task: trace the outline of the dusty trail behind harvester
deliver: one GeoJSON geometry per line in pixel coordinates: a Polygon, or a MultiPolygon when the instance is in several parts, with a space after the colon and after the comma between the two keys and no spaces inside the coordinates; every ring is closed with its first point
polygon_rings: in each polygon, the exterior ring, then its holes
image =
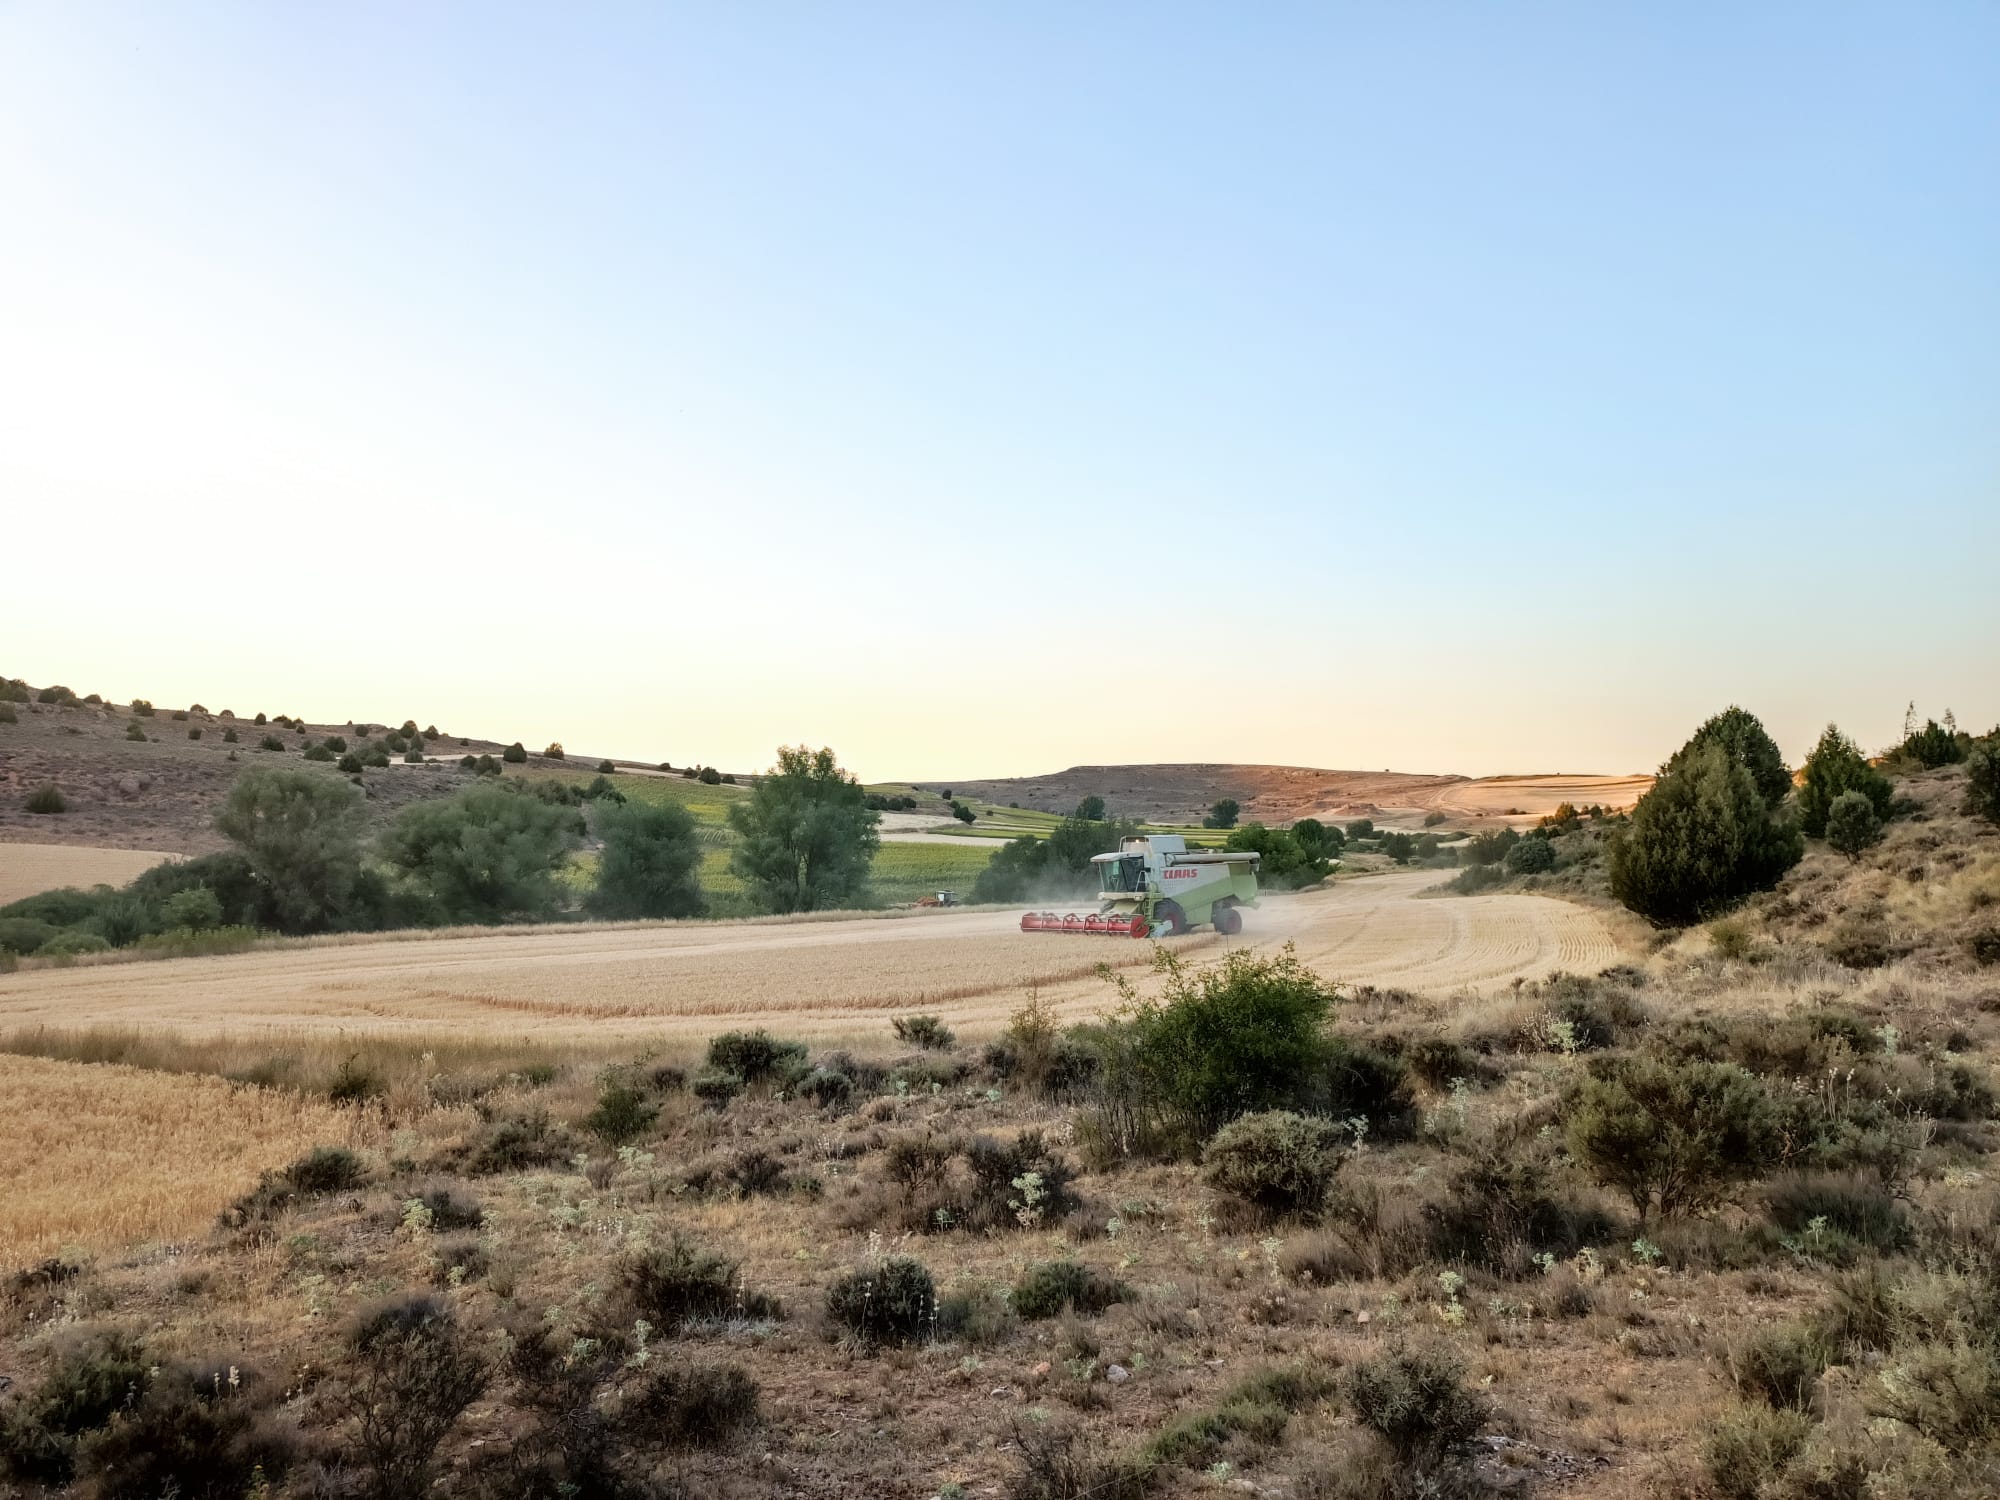
{"type": "MultiPolygon", "coordinates": [[[[1094,971],[1106,963],[1143,981],[1151,961],[1151,942],[1021,933],[1015,911],[944,912],[799,924],[702,923],[604,928],[543,928],[410,940],[373,940],[225,956],[25,972],[0,977],[0,1032],[26,1026],[128,1026],[200,1033],[282,1030],[316,1034],[623,1036],[695,1041],[725,1027],[763,1024],[813,1038],[874,1034],[895,1013],[931,1009],[972,1034],[999,1029],[1032,984],[1067,1014],[1082,1015],[1108,1006],[1112,993],[1094,971]]],[[[1204,932],[1172,941],[1175,952],[1212,957],[1234,942],[1265,950],[1291,940],[1306,963],[1340,981],[1441,992],[1464,988],[1485,992],[1560,969],[1590,971],[1618,960],[1619,949],[1606,926],[1586,908],[1530,895],[1415,900],[1437,873],[1413,872],[1358,879],[1304,895],[1267,897],[1235,939],[1204,932]]]]}

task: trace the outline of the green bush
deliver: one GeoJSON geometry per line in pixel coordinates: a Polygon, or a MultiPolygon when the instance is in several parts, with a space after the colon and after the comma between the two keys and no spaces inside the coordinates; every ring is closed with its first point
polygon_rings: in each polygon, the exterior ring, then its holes
{"type": "Polygon", "coordinates": [[[626,1419],[642,1428],[648,1441],[672,1450],[723,1447],[759,1420],[759,1385],[736,1364],[673,1364],[652,1370],[625,1409],[626,1419]]]}
{"type": "Polygon", "coordinates": [[[1814,1424],[1804,1412],[1745,1405],[1722,1417],[1711,1430],[1703,1448],[1703,1460],[1716,1493],[1724,1500],[1759,1500],[1803,1449],[1814,1424]]]}
{"type": "Polygon", "coordinates": [[[360,844],[361,798],[350,784],[301,771],[261,768],[243,772],[235,781],[216,820],[216,828],[240,847],[260,888],[267,923],[286,932],[315,932],[356,924],[363,884],[360,844]]]}
{"type": "Polygon", "coordinates": [[[699,781],[706,785],[720,785],[724,777],[713,766],[706,766],[701,769],[698,776],[699,781]]]}
{"type": "Polygon", "coordinates": [[[459,1325],[449,1306],[426,1294],[398,1300],[363,1315],[350,1333],[354,1364],[347,1383],[339,1389],[334,1401],[352,1420],[351,1451],[360,1459],[369,1500],[400,1500],[429,1492],[434,1480],[437,1450],[462,1413],[484,1391],[491,1373],[470,1332],[459,1325]]]}
{"type": "Polygon", "coordinates": [[[6,724],[10,725],[19,723],[18,714],[11,702],[0,702],[0,724],[6,724]]]}
{"type": "Polygon", "coordinates": [[[847,1073],[822,1067],[817,1067],[796,1086],[796,1094],[823,1108],[838,1109],[848,1104],[854,1092],[854,1082],[847,1073]]]}
{"type": "Polygon", "coordinates": [[[608,758],[600,761],[597,767],[597,771],[601,775],[609,776],[617,771],[615,763],[608,758]]]}
{"type": "Polygon", "coordinates": [[[1258,876],[1260,884],[1275,889],[1300,889],[1320,883],[1331,870],[1331,861],[1316,848],[1309,850],[1294,832],[1269,828],[1260,823],[1253,822],[1232,831],[1224,846],[1228,849],[1256,852],[1261,856],[1258,876]]]}
{"type": "Polygon", "coordinates": [[[143,743],[147,741],[147,736],[144,729],[136,720],[127,725],[125,735],[126,740],[133,742],[143,743]]]}
{"type": "Polygon", "coordinates": [[[1972,744],[1966,760],[1967,791],[1966,809],[1969,813],[2000,825],[2000,730],[1972,744]]]}
{"type": "Polygon", "coordinates": [[[711,1039],[705,1057],[710,1068],[737,1075],[746,1084],[757,1084],[803,1072],[809,1049],[804,1042],[778,1040],[761,1028],[753,1031],[723,1033],[711,1039]]]}
{"type": "Polygon", "coordinates": [[[1041,1320],[1069,1313],[1089,1316],[1099,1314],[1112,1305],[1133,1300],[1132,1288],[1096,1268],[1066,1260],[1031,1265],[1016,1284],[1010,1301],[1015,1312],[1024,1320],[1041,1320]]]}
{"type": "Polygon", "coordinates": [[[263,1173],[257,1185],[225,1211],[221,1219],[225,1227],[242,1227],[262,1223],[305,1201],[332,1193],[351,1190],[361,1184],[366,1174],[359,1157],[344,1148],[320,1146],[283,1169],[263,1173]]]}
{"type": "Polygon", "coordinates": [[[263,1409],[270,1395],[256,1372],[227,1358],[201,1363],[178,1363],[156,1371],[139,1400],[83,1445],[82,1465],[96,1494],[108,1496],[173,1496],[180,1500],[238,1500],[281,1481],[297,1457],[297,1445],[287,1429],[270,1420],[263,1409]]]}
{"type": "Polygon", "coordinates": [[[745,1081],[741,1074],[723,1069],[709,1067],[697,1072],[688,1085],[690,1092],[710,1108],[719,1110],[744,1091],[745,1081]]]}
{"type": "Polygon", "coordinates": [[[1822,1331],[1810,1325],[1792,1324],[1759,1330],[1737,1341],[1727,1352],[1727,1370],[1739,1395],[1749,1400],[1758,1400],[1773,1409],[1812,1412],[1820,1378],[1834,1355],[1822,1331]]]}
{"type": "Polygon", "coordinates": [[[336,759],[335,752],[325,744],[321,743],[308,746],[303,752],[303,759],[317,763],[333,763],[336,759]]]}
{"type": "Polygon", "coordinates": [[[0,949],[21,956],[31,956],[58,935],[59,929],[50,923],[29,917],[0,917],[0,949]]]}
{"type": "Polygon", "coordinates": [[[357,776],[363,772],[364,764],[360,756],[350,751],[340,756],[336,766],[341,772],[357,776]]]}
{"type": "Polygon", "coordinates": [[[20,1479],[53,1486],[66,1484],[76,1473],[79,1439],[106,1426],[114,1416],[139,1402],[152,1378],[151,1365],[137,1345],[121,1335],[107,1335],[73,1343],[59,1357],[33,1395],[0,1413],[0,1469],[20,1479]]]}
{"type": "Polygon", "coordinates": [[[29,814],[46,815],[66,813],[68,804],[61,791],[55,785],[49,784],[40,787],[30,793],[24,801],[24,808],[29,814]]]}
{"type": "MultiPolygon", "coordinates": [[[[1965,760],[1966,750],[1958,735],[1951,728],[1939,725],[1936,720],[1927,720],[1922,729],[1911,731],[1897,751],[1900,755],[1927,769],[1933,769],[1965,760]]],[[[1946,717],[1948,721],[1953,717],[1948,710],[1946,717]]]]}
{"type": "Polygon", "coordinates": [[[1799,834],[1764,801],[1750,772],[1713,743],[1660,777],[1635,807],[1629,825],[1610,843],[1609,877],[1612,893],[1628,907],[1662,925],[1686,925],[1721,913],[1756,891],[1770,888],[1803,854],[1799,834]]]}
{"type": "Polygon", "coordinates": [[[1544,873],[1555,868],[1556,856],[1552,841],[1544,837],[1529,836],[1522,839],[1511,847],[1505,855],[1505,870],[1512,875],[1524,875],[1544,873]]]}
{"type": "Polygon", "coordinates": [[[131,702],[130,707],[132,714],[142,717],[153,717],[156,711],[154,705],[148,700],[135,698],[131,702]]]}
{"type": "Polygon", "coordinates": [[[1798,797],[1801,828],[1808,837],[1824,838],[1833,801],[1845,792],[1858,791],[1867,797],[1878,819],[1886,820],[1890,815],[1894,792],[1888,779],[1868,763],[1854,743],[1834,725],[1829,724],[1805,763],[1798,797]]]}
{"type": "Polygon", "coordinates": [[[892,1017],[892,1031],[900,1042],[927,1050],[948,1051],[955,1043],[955,1034],[938,1016],[926,1014],[892,1017]]]}
{"type": "Polygon", "coordinates": [[[614,1077],[606,1080],[601,1086],[595,1108],[580,1122],[583,1127],[613,1146],[623,1145],[643,1134],[652,1127],[659,1114],[659,1105],[651,1101],[646,1092],[627,1079],[614,1077]]]}
{"type": "Polygon", "coordinates": [[[1869,797],[1862,790],[1846,791],[1834,798],[1827,813],[1825,833],[1830,846],[1854,862],[1869,847],[1879,842],[1883,835],[1882,824],[1869,797]]]}
{"type": "Polygon", "coordinates": [[[509,745],[503,750],[502,758],[506,763],[515,764],[525,763],[528,757],[523,745],[518,741],[509,745]]]}
{"type": "Polygon", "coordinates": [[[59,685],[52,685],[42,689],[36,696],[36,701],[44,705],[73,706],[77,701],[77,696],[71,688],[59,685]]]}
{"type": "Polygon", "coordinates": [[[1589,1077],[1568,1103],[1566,1129],[1571,1153],[1604,1184],[1625,1192],[1643,1218],[1657,1213],[1670,1218],[1700,1212],[1720,1201],[1735,1183],[1759,1175],[1776,1158],[1781,1147],[1777,1115],[1769,1095],[1753,1076],[1734,1065],[1630,1056],[1594,1063],[1589,1077]]]}
{"type": "Polygon", "coordinates": [[[223,739],[225,743],[234,744],[239,743],[240,737],[237,730],[233,726],[225,728],[223,739]]]}
{"type": "Polygon", "coordinates": [[[1400,1462],[1411,1466],[1440,1463],[1466,1448],[1487,1416],[1484,1401],[1465,1387],[1463,1367],[1455,1353],[1440,1345],[1395,1348],[1348,1369],[1344,1392],[1357,1422],[1382,1438],[1400,1462]]]}
{"type": "Polygon", "coordinates": [[[1331,1120],[1304,1116],[1281,1110],[1243,1116],[1227,1124],[1210,1140],[1203,1153],[1204,1179],[1211,1187],[1236,1196],[1271,1214],[1312,1215],[1323,1209],[1343,1160],[1344,1130],[1331,1120]]]}
{"type": "Polygon", "coordinates": [[[266,752],[283,752],[286,748],[285,742],[279,737],[275,735],[266,735],[261,738],[258,744],[258,750],[266,752]]]}
{"type": "Polygon", "coordinates": [[[845,1328],[865,1344],[908,1344],[933,1333],[938,1315],[938,1300],[932,1275],[922,1263],[908,1256],[892,1256],[879,1263],[859,1268],[835,1280],[827,1290],[827,1313],[833,1322],[845,1328]]]}
{"type": "Polygon", "coordinates": [[[1480,1151],[1453,1175],[1443,1196],[1422,1206],[1423,1227],[1430,1252],[1441,1260],[1513,1276],[1529,1274],[1535,1255],[1550,1254],[1566,1260],[1588,1245],[1608,1239],[1614,1226],[1603,1212],[1573,1204],[1556,1193],[1553,1170],[1544,1156],[1525,1146],[1480,1151]]]}
{"type": "Polygon", "coordinates": [[[650,1250],[626,1260],[621,1267],[622,1282],[639,1313],[657,1328],[675,1334],[688,1324],[736,1317],[765,1318],[778,1316],[781,1310],[770,1298],[745,1290],[739,1262],[701,1246],[676,1233],[666,1247],[650,1250]]]}
{"type": "Polygon", "coordinates": [[[38,957],[72,957],[107,952],[115,945],[97,933],[82,931],[61,931],[42,945],[38,957]]]}
{"type": "Polygon", "coordinates": [[[187,731],[187,738],[191,741],[199,741],[203,736],[203,731],[201,727],[191,725],[187,731]]]}
{"type": "Polygon", "coordinates": [[[161,920],[166,928],[199,932],[221,927],[224,917],[223,905],[217,893],[206,886],[197,885],[176,891],[160,904],[161,920]]]}

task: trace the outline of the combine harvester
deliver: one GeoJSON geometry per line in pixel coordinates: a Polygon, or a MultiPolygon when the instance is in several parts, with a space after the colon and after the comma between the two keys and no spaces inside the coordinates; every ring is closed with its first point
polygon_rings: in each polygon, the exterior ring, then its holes
{"type": "Polygon", "coordinates": [[[1218,933],[1232,935],[1242,931],[1241,906],[1258,904],[1257,873],[1261,856],[1253,851],[1189,851],[1182,835],[1155,835],[1123,838],[1119,851],[1093,857],[1102,888],[1099,911],[1088,915],[1030,912],[1021,917],[1021,931],[1136,937],[1179,935],[1210,922],[1218,933]]]}

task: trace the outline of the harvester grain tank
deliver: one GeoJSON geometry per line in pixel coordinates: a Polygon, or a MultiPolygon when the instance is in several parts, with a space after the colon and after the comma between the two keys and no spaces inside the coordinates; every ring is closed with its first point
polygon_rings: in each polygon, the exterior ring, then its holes
{"type": "Polygon", "coordinates": [[[1100,885],[1098,910],[1090,914],[1031,912],[1021,918],[1022,931],[1139,937],[1178,935],[1200,925],[1212,925],[1218,933],[1235,934],[1242,930],[1241,907],[1257,905],[1259,854],[1250,851],[1190,850],[1180,835],[1144,835],[1124,838],[1118,851],[1093,857],[1100,885]]]}

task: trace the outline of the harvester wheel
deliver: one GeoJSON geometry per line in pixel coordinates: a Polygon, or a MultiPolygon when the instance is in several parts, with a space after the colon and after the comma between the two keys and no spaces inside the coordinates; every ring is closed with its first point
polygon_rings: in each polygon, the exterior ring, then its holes
{"type": "Polygon", "coordinates": [[[1177,903],[1169,899],[1157,902],[1151,920],[1152,933],[1157,936],[1180,936],[1187,932],[1188,924],[1184,911],[1177,903]]]}
{"type": "Polygon", "coordinates": [[[1216,908],[1213,914],[1213,924],[1218,933],[1231,936],[1239,934],[1242,929],[1242,918],[1239,910],[1233,906],[1221,906],[1216,908]]]}

